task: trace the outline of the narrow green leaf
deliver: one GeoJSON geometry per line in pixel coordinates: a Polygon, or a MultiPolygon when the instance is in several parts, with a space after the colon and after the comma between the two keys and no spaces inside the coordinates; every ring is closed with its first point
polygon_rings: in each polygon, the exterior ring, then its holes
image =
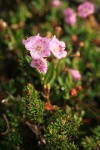
{"type": "Polygon", "coordinates": [[[52,62],[49,67],[47,72],[44,78],[44,83],[47,84],[53,79],[54,74],[54,70],[55,70],[53,62],[52,62]]]}
{"type": "Polygon", "coordinates": [[[51,81],[49,82],[51,86],[53,84],[56,77],[56,70],[54,69],[51,81]]]}
{"type": "Polygon", "coordinates": [[[26,54],[25,59],[29,64],[31,61],[31,57],[27,55],[26,54]]]}

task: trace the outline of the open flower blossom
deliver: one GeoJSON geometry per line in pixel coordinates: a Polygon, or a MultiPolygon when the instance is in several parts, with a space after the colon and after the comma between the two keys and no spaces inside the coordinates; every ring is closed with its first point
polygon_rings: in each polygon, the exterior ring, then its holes
{"type": "Polygon", "coordinates": [[[32,58],[32,60],[30,66],[37,69],[40,72],[44,74],[47,72],[47,65],[46,58],[50,56],[51,52],[52,52],[55,57],[59,59],[64,58],[62,57],[66,57],[67,53],[65,50],[65,43],[63,41],[59,41],[56,37],[57,36],[53,36],[52,38],[41,37],[38,33],[36,36],[32,36],[25,40],[23,40],[23,44],[24,44],[26,49],[29,51],[32,58]]]}
{"type": "Polygon", "coordinates": [[[56,8],[60,8],[62,4],[61,0],[52,0],[51,2],[51,6],[56,8]]]}
{"type": "Polygon", "coordinates": [[[53,36],[53,37],[49,43],[49,46],[50,50],[56,58],[60,59],[64,57],[66,57],[67,53],[65,50],[65,43],[63,41],[59,41],[56,37],[57,36],[53,36]]]}
{"type": "Polygon", "coordinates": [[[71,74],[74,80],[81,80],[81,75],[79,71],[74,69],[70,69],[71,74]]]}
{"type": "Polygon", "coordinates": [[[64,10],[63,13],[65,17],[65,22],[71,25],[72,27],[76,22],[76,15],[72,8],[68,8],[64,10]]]}
{"type": "Polygon", "coordinates": [[[39,58],[33,59],[32,60],[30,66],[37,69],[38,71],[44,74],[46,73],[47,69],[47,64],[46,59],[38,57],[39,58]]]}
{"type": "Polygon", "coordinates": [[[25,43],[25,48],[30,51],[30,53],[32,57],[32,58],[36,58],[40,56],[41,57],[46,57],[50,56],[50,51],[48,45],[50,39],[49,38],[41,37],[39,34],[35,36],[32,36],[26,40],[23,40],[24,45],[25,43]]]}
{"type": "Polygon", "coordinates": [[[94,5],[91,3],[86,1],[86,2],[83,3],[78,6],[78,16],[83,17],[81,18],[85,18],[90,15],[94,13],[94,5]]]}

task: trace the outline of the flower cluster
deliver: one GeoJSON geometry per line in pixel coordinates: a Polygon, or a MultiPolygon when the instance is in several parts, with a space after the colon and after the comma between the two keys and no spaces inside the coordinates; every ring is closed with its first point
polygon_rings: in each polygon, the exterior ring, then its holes
{"type": "Polygon", "coordinates": [[[78,16],[83,17],[81,18],[86,18],[88,16],[94,13],[94,5],[92,3],[88,2],[84,2],[84,3],[79,5],[78,8],[78,16]]]}
{"type": "MultiPolygon", "coordinates": [[[[94,13],[94,5],[91,3],[86,1],[86,2],[83,3],[79,5],[77,9],[78,13],[78,17],[79,16],[83,18],[85,18],[94,13]]],[[[63,14],[65,18],[65,22],[72,26],[76,23],[76,15],[73,9],[71,8],[66,8],[63,12],[63,14]]]]}
{"type": "Polygon", "coordinates": [[[75,24],[76,22],[76,15],[73,10],[72,8],[68,8],[64,10],[63,13],[65,17],[65,22],[71,25],[71,26],[75,24]]]}
{"type": "Polygon", "coordinates": [[[67,53],[65,50],[65,43],[63,41],[59,41],[56,37],[55,35],[51,38],[42,37],[38,34],[39,35],[29,37],[27,40],[23,40],[23,44],[24,44],[26,49],[29,51],[30,51],[30,56],[31,54],[32,60],[30,66],[37,69],[40,72],[44,74],[46,73],[47,69],[47,63],[46,58],[50,56],[51,52],[52,52],[52,53],[56,58],[60,59],[64,57],[66,57],[67,53]]]}

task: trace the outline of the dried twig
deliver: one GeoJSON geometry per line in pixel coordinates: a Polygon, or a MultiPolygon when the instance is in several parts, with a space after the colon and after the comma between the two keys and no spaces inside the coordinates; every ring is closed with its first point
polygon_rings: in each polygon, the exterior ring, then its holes
{"type": "Polygon", "coordinates": [[[8,120],[5,114],[3,114],[3,118],[5,119],[7,126],[7,127],[6,131],[5,131],[1,133],[0,134],[5,135],[8,133],[10,127],[9,124],[8,120]]]}
{"type": "Polygon", "coordinates": [[[26,121],[26,125],[31,129],[33,133],[35,133],[37,140],[38,138],[38,143],[41,149],[43,148],[41,146],[47,143],[46,142],[46,141],[44,137],[42,136],[41,131],[38,125],[30,123],[29,121],[26,121]]]}

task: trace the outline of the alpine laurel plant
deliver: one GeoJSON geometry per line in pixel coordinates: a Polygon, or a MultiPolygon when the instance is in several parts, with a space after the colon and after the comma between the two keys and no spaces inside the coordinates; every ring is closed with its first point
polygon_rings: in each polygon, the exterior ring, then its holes
{"type": "Polygon", "coordinates": [[[4,1],[0,0],[0,5],[0,150],[52,150],[100,150],[100,128],[98,124],[100,119],[99,101],[100,93],[100,65],[99,61],[100,52],[99,11],[99,0],[92,1],[72,0],[68,1],[64,0],[40,0],[34,0],[26,1],[16,0],[4,1]]]}

